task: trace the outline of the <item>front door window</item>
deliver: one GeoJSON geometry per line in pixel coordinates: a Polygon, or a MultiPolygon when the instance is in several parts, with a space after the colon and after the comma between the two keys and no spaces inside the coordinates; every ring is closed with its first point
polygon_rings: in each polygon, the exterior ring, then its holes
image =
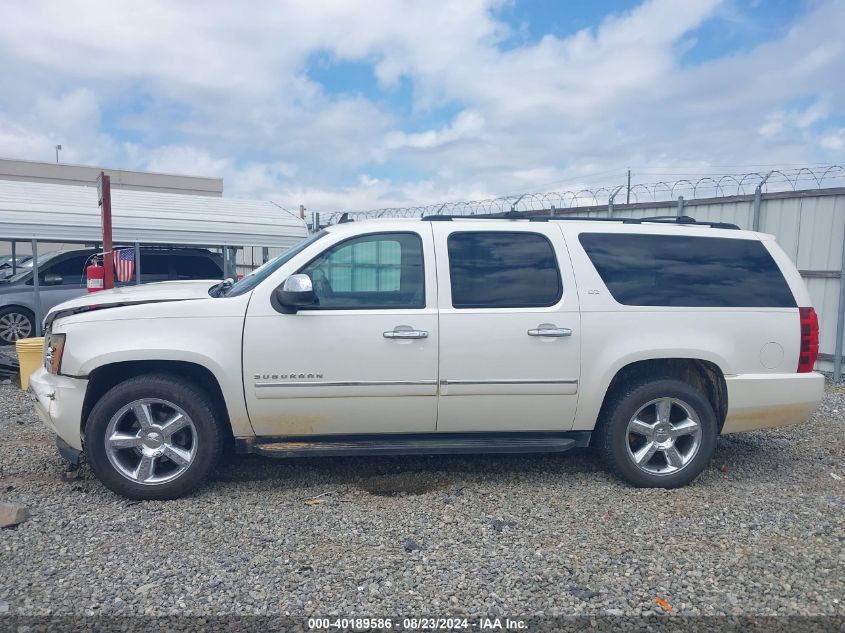
{"type": "Polygon", "coordinates": [[[361,236],[336,244],[299,271],[310,276],[317,299],[316,309],[408,309],[425,307],[422,244],[419,235],[412,233],[386,233],[361,236]]]}

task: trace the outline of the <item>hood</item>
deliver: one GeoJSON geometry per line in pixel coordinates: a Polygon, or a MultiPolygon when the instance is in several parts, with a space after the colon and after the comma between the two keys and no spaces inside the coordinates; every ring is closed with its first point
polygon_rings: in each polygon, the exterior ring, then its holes
{"type": "Polygon", "coordinates": [[[77,298],[66,301],[54,307],[48,314],[44,322],[47,327],[56,319],[73,314],[95,310],[147,303],[189,300],[210,298],[208,290],[220,280],[192,281],[174,281],[133,285],[90,293],[77,298]]]}

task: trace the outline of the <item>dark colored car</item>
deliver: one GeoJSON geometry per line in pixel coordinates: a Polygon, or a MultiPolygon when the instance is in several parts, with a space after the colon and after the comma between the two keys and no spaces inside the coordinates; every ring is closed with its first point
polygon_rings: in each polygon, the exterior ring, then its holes
{"type": "MultiPolygon", "coordinates": [[[[223,261],[221,256],[205,249],[195,248],[142,247],[140,255],[141,283],[176,280],[223,279],[223,261]]],[[[92,258],[98,251],[94,249],[58,251],[43,254],[38,257],[40,299],[42,315],[57,304],[87,293],[86,268],[92,258]]],[[[35,307],[31,261],[29,266],[21,267],[16,275],[0,280],[0,345],[9,345],[20,339],[35,335],[35,307]]],[[[134,276],[129,282],[116,282],[117,287],[135,283],[134,276]]]]}

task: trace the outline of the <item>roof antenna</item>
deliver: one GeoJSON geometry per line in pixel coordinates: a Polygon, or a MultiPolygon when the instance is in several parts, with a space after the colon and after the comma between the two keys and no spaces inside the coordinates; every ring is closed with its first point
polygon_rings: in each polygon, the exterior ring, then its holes
{"type": "Polygon", "coordinates": [[[338,222],[338,224],[353,222],[354,220],[350,218],[348,212],[343,212],[338,222]]]}

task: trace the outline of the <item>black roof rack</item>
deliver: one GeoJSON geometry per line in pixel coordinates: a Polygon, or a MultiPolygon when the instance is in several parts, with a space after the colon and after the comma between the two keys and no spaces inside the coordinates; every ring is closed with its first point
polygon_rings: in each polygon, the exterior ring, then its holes
{"type": "Polygon", "coordinates": [[[732,223],[699,221],[689,216],[656,216],[640,218],[606,217],[594,217],[559,215],[530,215],[524,212],[514,211],[503,212],[505,213],[477,215],[434,215],[424,216],[420,218],[425,221],[446,221],[470,219],[520,219],[534,222],[565,221],[612,222],[627,224],[659,223],[667,224],[705,226],[710,228],[740,230],[739,226],[732,223]]]}

